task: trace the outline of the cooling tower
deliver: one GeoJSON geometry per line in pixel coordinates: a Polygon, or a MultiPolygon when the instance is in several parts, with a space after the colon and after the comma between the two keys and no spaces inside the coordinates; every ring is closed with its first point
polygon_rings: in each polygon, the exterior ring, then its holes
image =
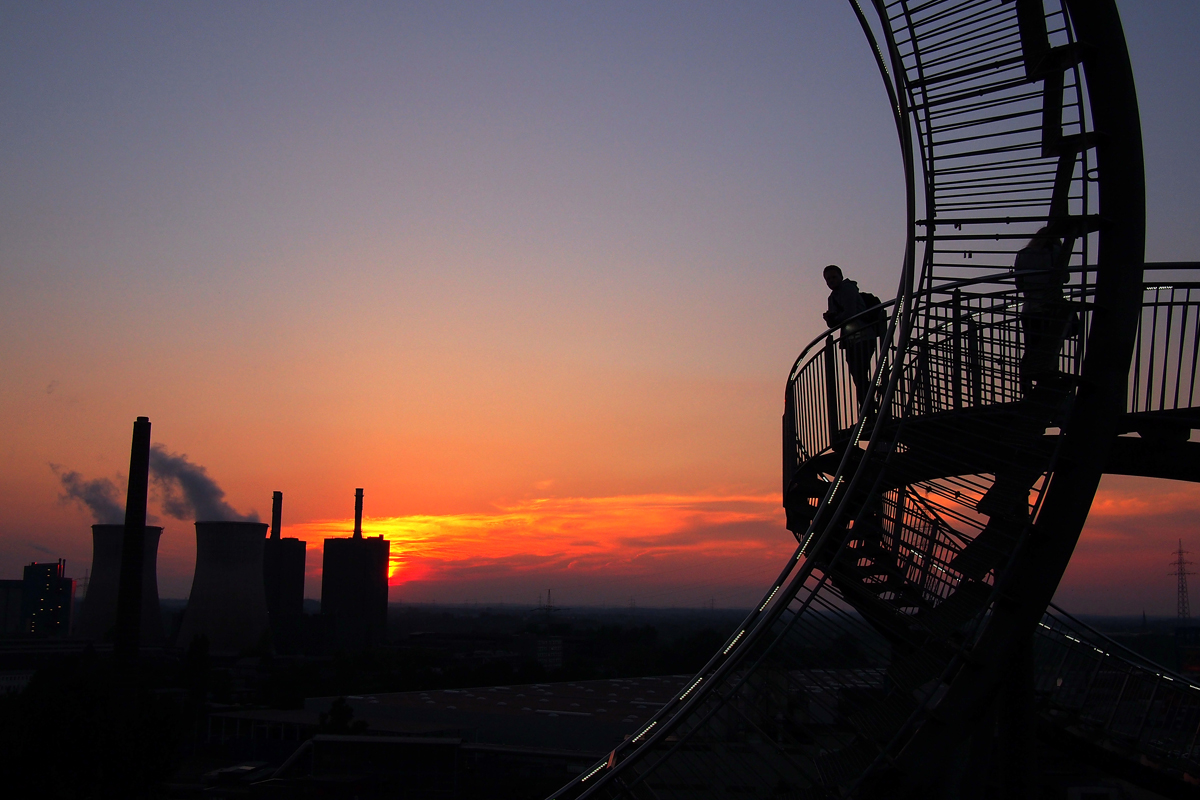
{"type": "MultiPolygon", "coordinates": [[[[97,524],[92,526],[93,544],[93,558],[87,590],[73,634],[74,638],[111,642],[116,622],[118,589],[120,577],[122,545],[125,525],[121,524],[97,524]]],[[[163,646],[164,639],[156,577],[156,561],[159,541],[163,528],[146,525],[143,550],[141,591],[140,646],[163,646]]]]}
{"type": "Polygon", "coordinates": [[[234,655],[260,644],[268,629],[268,614],[263,583],[263,541],[267,528],[266,523],[246,522],[198,522],[196,526],[197,556],[192,587],[176,646],[186,649],[199,634],[207,637],[210,653],[217,655],[234,655]]]}

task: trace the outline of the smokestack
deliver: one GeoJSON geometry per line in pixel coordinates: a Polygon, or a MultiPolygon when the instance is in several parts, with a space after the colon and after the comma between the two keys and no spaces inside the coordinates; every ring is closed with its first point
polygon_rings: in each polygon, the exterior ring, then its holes
{"type": "Polygon", "coordinates": [[[282,491],[273,491],[273,498],[272,517],[271,540],[279,541],[281,534],[282,491]]]}
{"type": "Polygon", "coordinates": [[[144,544],[148,489],[151,425],[148,417],[137,417],[134,425],[132,443],[117,603],[116,633],[113,652],[119,661],[131,662],[137,658],[140,641],[144,544]]]}
{"type": "MultiPolygon", "coordinates": [[[[117,618],[118,595],[122,562],[124,526],[120,524],[96,524],[92,526],[93,554],[90,578],[73,636],[79,639],[100,641],[111,638],[117,618]]],[[[162,646],[164,639],[156,577],[156,561],[159,539],[163,529],[157,526],[145,526],[141,590],[140,640],[143,645],[162,646]]]]}
{"type": "Polygon", "coordinates": [[[363,501],[363,488],[356,488],[355,513],[355,522],[353,538],[358,539],[362,539],[362,529],[361,525],[362,521],[363,501]]]}
{"type": "Polygon", "coordinates": [[[196,521],[197,557],[193,583],[176,645],[186,649],[196,636],[203,635],[208,639],[210,653],[232,655],[259,646],[268,628],[268,612],[264,588],[263,543],[268,527],[265,523],[196,521]]]}

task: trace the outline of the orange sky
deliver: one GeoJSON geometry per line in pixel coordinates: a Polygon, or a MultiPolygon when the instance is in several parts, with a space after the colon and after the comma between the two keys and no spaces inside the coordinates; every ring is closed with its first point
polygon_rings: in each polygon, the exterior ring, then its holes
{"type": "MultiPolygon", "coordinates": [[[[90,563],[89,514],[63,500],[53,465],[124,486],[133,418],[150,416],[154,441],[206,468],[235,510],[269,516],[271,491],[284,491],[285,534],[316,539],[349,526],[355,487],[365,487],[367,528],[396,536],[394,599],[532,603],[549,588],[559,604],[750,605],[794,547],[778,505],[783,384],[796,353],[823,328],[821,266],[837,262],[866,290],[893,297],[904,243],[904,193],[895,129],[871,53],[846,3],[561,4],[517,1],[496,4],[124,5],[17,4],[0,27],[0,173],[0,578],[18,577],[23,563],[62,557],[79,578],[90,563]]],[[[1189,260],[1200,254],[1200,154],[1191,144],[1200,121],[1200,14],[1193,5],[1122,4],[1138,86],[1146,147],[1149,259],[1189,260]]],[[[1174,586],[1165,574],[1174,539],[1196,534],[1192,487],[1109,479],[1063,591],[1072,610],[1174,611],[1174,586]],[[1136,515],[1121,511],[1146,496],[1155,498],[1136,515]]],[[[163,597],[187,596],[195,551],[191,522],[167,518],[157,496],[150,507],[165,529],[158,566],[163,597]]],[[[311,546],[309,596],[317,596],[319,552],[311,546]]]]}
{"type": "MultiPolygon", "coordinates": [[[[1200,485],[1181,482],[1106,475],[1091,511],[1085,530],[1055,600],[1070,612],[1118,614],[1141,613],[1175,615],[1176,583],[1170,563],[1179,539],[1192,554],[1188,557],[1200,564],[1200,485]]],[[[1197,611],[1200,615],[1200,578],[1192,577],[1191,584],[1197,611]]]]}
{"type": "MultiPolygon", "coordinates": [[[[505,596],[533,604],[536,592],[554,591],[556,604],[582,603],[692,605],[716,602],[723,606],[748,605],[777,571],[793,547],[788,539],[774,535],[782,528],[782,511],[775,496],[699,495],[638,495],[582,498],[544,497],[513,503],[490,512],[446,515],[417,515],[366,520],[363,535],[384,535],[391,543],[393,599],[454,601],[505,596]]],[[[344,535],[352,520],[319,520],[291,527],[288,532],[317,546],[324,537],[344,535]]],[[[316,563],[309,572],[316,578],[316,563]]]]}

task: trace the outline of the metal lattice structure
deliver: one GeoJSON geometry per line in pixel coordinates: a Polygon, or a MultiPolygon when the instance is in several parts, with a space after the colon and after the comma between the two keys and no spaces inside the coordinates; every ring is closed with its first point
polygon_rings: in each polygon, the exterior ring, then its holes
{"type": "Polygon", "coordinates": [[[1174,575],[1177,580],[1177,618],[1182,622],[1189,621],[1191,617],[1190,610],[1190,602],[1187,579],[1187,575],[1194,573],[1188,571],[1186,567],[1192,563],[1183,558],[1187,553],[1182,546],[1182,542],[1180,538],[1178,549],[1175,553],[1175,560],[1171,562],[1175,568],[1174,575]]]}
{"type": "Polygon", "coordinates": [[[828,331],[803,350],[787,380],[783,426],[783,504],[798,547],[760,603],[702,670],[643,727],[554,797],[954,797],[967,774],[976,782],[993,775],[1008,796],[1027,796],[1034,726],[1083,748],[1152,756],[1176,771],[1200,770],[1200,689],[1132,655],[1060,612],[1047,612],[1104,472],[1200,480],[1190,429],[1200,425],[1194,400],[1200,339],[1200,290],[1176,278],[1193,265],[1144,264],[1144,174],[1136,97],[1121,26],[1113,0],[878,0],[868,9],[850,0],[876,57],[895,119],[906,173],[909,234],[896,294],[871,358],[871,400],[860,409],[837,329],[828,331]],[[1013,269],[1034,236],[1057,242],[1052,263],[1040,270],[1013,269]],[[1048,272],[1070,276],[1050,310],[1037,307],[1028,288],[1048,272]]]}

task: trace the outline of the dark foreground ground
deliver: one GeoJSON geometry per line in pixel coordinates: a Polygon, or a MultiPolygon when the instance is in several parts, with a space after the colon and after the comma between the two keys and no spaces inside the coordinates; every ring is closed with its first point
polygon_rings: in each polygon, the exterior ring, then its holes
{"type": "MultiPolygon", "coordinates": [[[[485,720],[465,702],[461,713],[429,719],[424,707],[381,720],[366,712],[364,697],[500,686],[569,683],[692,673],[702,666],[746,613],[734,610],[591,609],[552,611],[506,607],[394,606],[390,611],[387,644],[364,652],[330,652],[320,636],[319,619],[310,619],[312,635],[230,659],[211,659],[201,641],[185,651],[146,652],[137,673],[116,669],[106,645],[53,640],[0,641],[0,678],[19,690],[0,695],[0,767],[6,797],[211,796],[224,785],[240,785],[248,770],[213,776],[210,771],[243,763],[275,767],[312,736],[421,734],[477,741],[480,731],[513,728],[518,746],[542,747],[560,741],[552,782],[562,783],[579,761],[622,731],[649,708],[632,685],[622,688],[622,708],[580,715],[568,702],[561,716],[533,710],[544,695],[530,700],[531,713],[521,717],[520,707],[492,706],[485,720]],[[566,723],[569,735],[558,736],[545,723],[593,721],[601,727],[566,723]],[[526,742],[518,731],[540,725],[551,733],[526,742]]],[[[164,602],[168,631],[174,626],[178,609],[164,602]]],[[[473,759],[495,760],[494,754],[474,753],[473,759]]]]}
{"type": "MultiPolygon", "coordinates": [[[[0,695],[0,773],[5,797],[427,797],[464,798],[545,797],[632,733],[711,656],[745,615],[735,610],[594,610],[552,611],[509,608],[406,606],[391,609],[387,645],[364,652],[323,653],[319,638],[299,647],[266,649],[227,659],[210,658],[201,642],[184,652],[147,652],[136,672],[116,669],[106,646],[46,640],[0,642],[0,678],[26,684],[22,691],[0,695]]],[[[1079,763],[1047,741],[1038,747],[1044,797],[1155,798],[1079,763]]],[[[1131,649],[1174,669],[1187,665],[1187,648],[1179,648],[1175,619],[1088,618],[1088,622],[1131,649]]],[[[832,671],[871,667],[856,642],[838,639],[807,654],[814,667],[832,671]]]]}

